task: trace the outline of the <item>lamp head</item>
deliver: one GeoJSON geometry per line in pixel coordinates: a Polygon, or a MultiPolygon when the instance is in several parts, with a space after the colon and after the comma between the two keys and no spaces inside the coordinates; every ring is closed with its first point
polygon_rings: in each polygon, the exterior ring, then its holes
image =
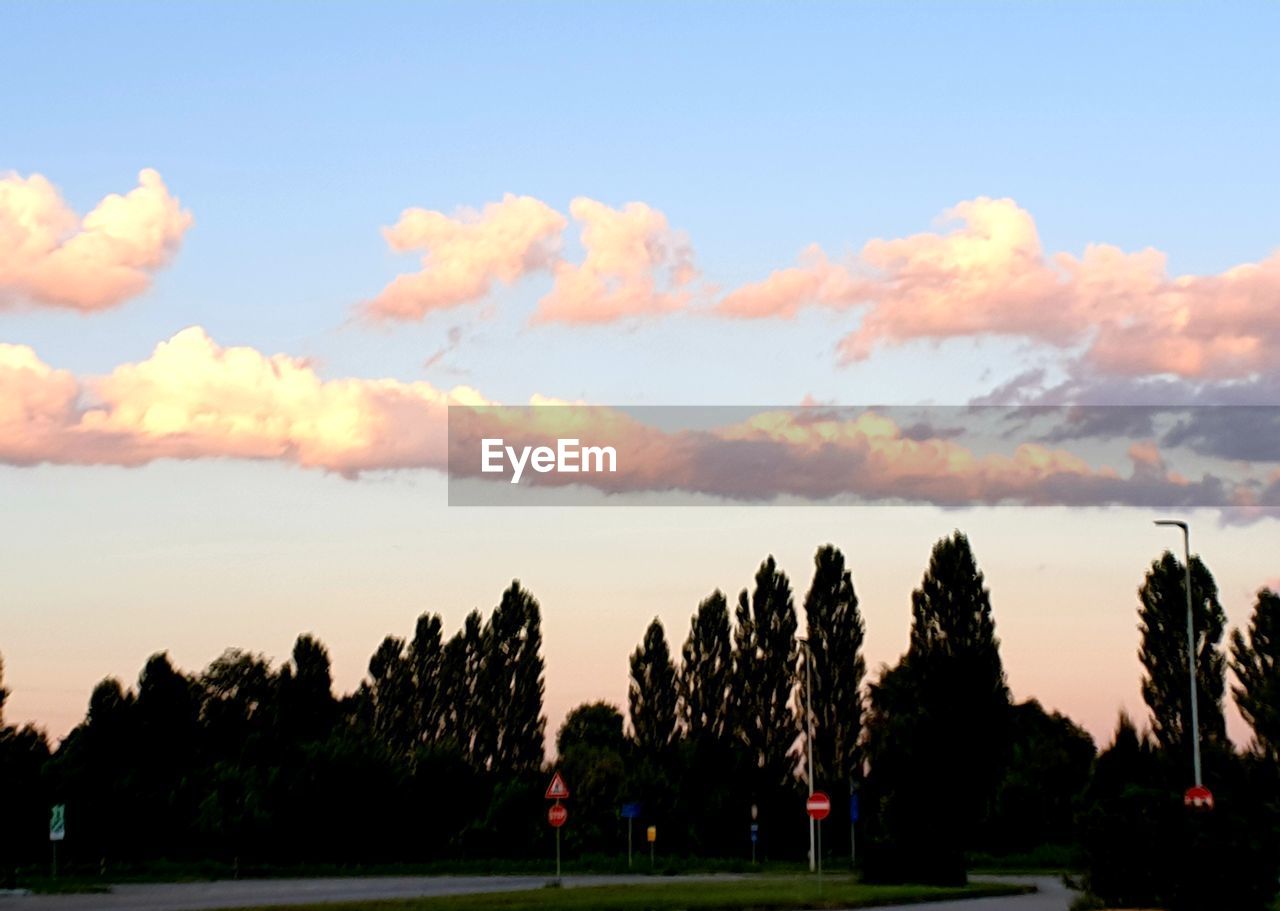
{"type": "Polygon", "coordinates": [[[1155,520],[1154,524],[1158,526],[1172,526],[1180,528],[1185,532],[1188,528],[1187,523],[1180,520],[1163,519],[1159,520],[1155,520]]]}

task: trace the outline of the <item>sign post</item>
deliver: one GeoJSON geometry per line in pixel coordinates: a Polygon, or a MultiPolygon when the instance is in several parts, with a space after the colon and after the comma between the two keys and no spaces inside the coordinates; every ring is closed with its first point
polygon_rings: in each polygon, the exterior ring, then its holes
{"type": "Polygon", "coordinates": [[[49,838],[52,850],[52,878],[57,880],[57,844],[65,839],[65,804],[52,805],[49,830],[49,838]]]}
{"type": "Polygon", "coordinates": [[[860,811],[858,794],[856,790],[852,790],[850,796],[849,805],[851,852],[851,868],[856,867],[856,823],[859,819],[860,811]]]}
{"type": "Polygon", "coordinates": [[[632,847],[633,839],[633,825],[634,819],[639,817],[641,812],[641,804],[634,802],[623,804],[621,814],[627,820],[628,842],[628,868],[631,869],[633,853],[632,847]]]}
{"type": "Polygon", "coordinates": [[[756,865],[756,856],[759,828],[758,823],[752,823],[750,826],[750,836],[752,856],[752,864],[756,865]]]}
{"type": "Polygon", "coordinates": [[[822,886],[821,821],[830,814],[830,800],[824,792],[815,791],[808,798],[806,802],[806,810],[811,819],[816,823],[816,867],[818,879],[818,890],[821,895],[822,886]]]}
{"type": "Polygon", "coordinates": [[[548,810],[548,822],[554,828],[556,837],[556,876],[555,881],[557,885],[561,885],[561,843],[560,830],[567,820],[568,816],[567,808],[560,804],[560,800],[568,798],[570,793],[560,773],[556,770],[545,794],[546,799],[556,801],[548,810]]]}
{"type": "Polygon", "coordinates": [[[655,846],[657,835],[657,826],[649,826],[647,829],[647,839],[650,848],[651,862],[651,870],[655,868],[655,846]]]}

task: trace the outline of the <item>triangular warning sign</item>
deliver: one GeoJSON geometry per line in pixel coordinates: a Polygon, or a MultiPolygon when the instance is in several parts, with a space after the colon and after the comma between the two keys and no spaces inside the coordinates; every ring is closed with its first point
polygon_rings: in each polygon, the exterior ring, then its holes
{"type": "Polygon", "coordinates": [[[559,772],[556,771],[546,791],[545,798],[551,800],[556,800],[568,798],[570,792],[559,772]]]}

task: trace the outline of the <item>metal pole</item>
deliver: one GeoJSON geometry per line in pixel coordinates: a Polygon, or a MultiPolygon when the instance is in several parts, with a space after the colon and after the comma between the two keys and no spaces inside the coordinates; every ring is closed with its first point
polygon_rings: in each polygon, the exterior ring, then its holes
{"type": "Polygon", "coordinates": [[[556,881],[557,885],[561,885],[561,848],[560,827],[556,827],[556,881]]]}
{"type": "Polygon", "coordinates": [[[816,825],[817,837],[817,866],[818,888],[819,895],[822,895],[822,868],[821,845],[821,823],[819,820],[816,825]]]}
{"type": "MultiPolygon", "coordinates": [[[[813,710],[812,703],[812,653],[807,639],[798,639],[804,645],[806,676],[805,697],[806,733],[808,768],[808,789],[811,798],[815,790],[812,723],[813,710]]],[[[810,871],[814,872],[816,868],[815,845],[815,820],[810,816],[809,829],[809,849],[810,871]]]]}
{"type": "Polygon", "coordinates": [[[1190,682],[1190,694],[1191,738],[1193,754],[1194,783],[1197,787],[1202,786],[1202,776],[1200,746],[1200,731],[1198,715],[1198,685],[1196,665],[1196,648],[1191,581],[1189,539],[1189,528],[1186,522],[1171,520],[1157,520],[1155,524],[1159,525],[1180,527],[1184,538],[1184,586],[1186,595],[1187,615],[1188,664],[1190,682]]]}

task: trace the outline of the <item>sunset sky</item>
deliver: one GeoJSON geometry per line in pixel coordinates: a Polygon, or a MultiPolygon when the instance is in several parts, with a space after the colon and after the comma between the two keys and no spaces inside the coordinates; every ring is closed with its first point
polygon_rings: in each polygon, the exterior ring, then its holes
{"type": "MultiPolygon", "coordinates": [[[[445,416],[448,405],[562,402],[633,406],[1196,404],[1206,416],[1280,402],[1280,127],[1274,47],[1280,9],[1271,4],[652,4],[8,5],[0,135],[0,630],[10,722],[34,721],[59,738],[82,718],[92,685],[108,674],[130,683],[155,650],[196,671],[231,645],[284,660],[298,632],[315,632],[331,649],[338,689],[352,690],[384,634],[409,635],[422,610],[441,612],[450,631],[518,577],[543,604],[549,733],[575,703],[602,698],[625,705],[627,656],[656,614],[677,649],[697,602],[717,586],[734,596],[772,552],[803,599],[817,546],[833,542],[847,554],[865,615],[872,672],[906,649],[910,598],[936,538],[963,528],[987,577],[1011,686],[1108,737],[1121,706],[1141,717],[1135,595],[1147,564],[1180,539],[1151,525],[1167,492],[1233,471],[1232,508],[1183,510],[1233,625],[1245,623],[1258,587],[1280,585],[1279,520],[1280,427],[1204,418],[1181,455],[1168,437],[1117,432],[1103,456],[1071,440],[985,461],[951,441],[898,427],[840,425],[841,453],[892,453],[934,492],[915,505],[748,504],[714,482],[723,449],[698,450],[705,474],[679,485],[693,506],[646,506],[628,494],[607,508],[447,506],[445,416]],[[1062,476],[1119,478],[1139,495],[1062,494],[1062,476]],[[1012,485],[1025,505],[965,506],[963,498],[1012,485]]],[[[816,451],[794,426],[751,425],[807,465],[816,451]]]]}

